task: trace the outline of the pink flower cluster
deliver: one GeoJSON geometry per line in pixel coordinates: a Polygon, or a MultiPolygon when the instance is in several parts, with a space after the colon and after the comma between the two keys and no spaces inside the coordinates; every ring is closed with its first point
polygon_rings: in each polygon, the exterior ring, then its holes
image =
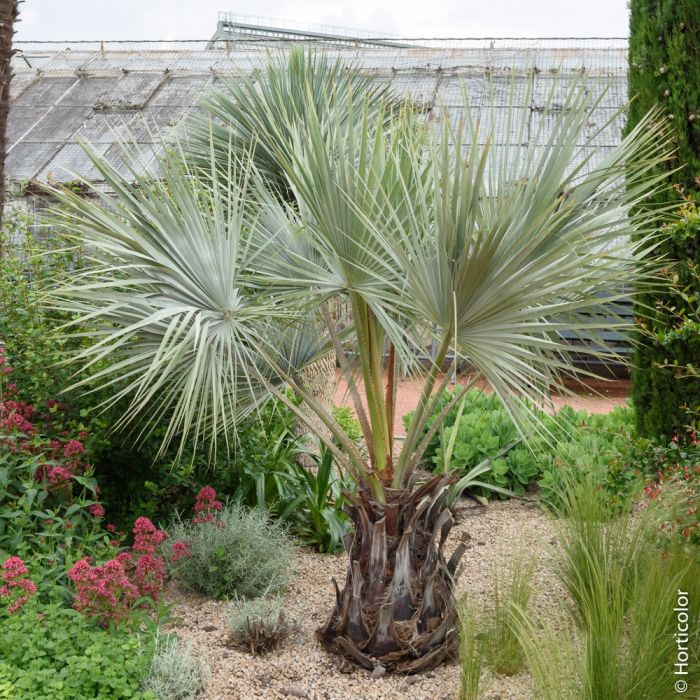
{"type": "Polygon", "coordinates": [[[128,616],[132,602],[138,598],[138,590],[126,574],[124,558],[120,555],[100,566],[91,566],[89,558],[78,560],[68,572],[68,576],[75,586],[75,596],[74,607],[85,615],[96,619],[105,626],[109,620],[123,620],[128,616]]]}
{"type": "Polygon", "coordinates": [[[11,433],[20,433],[28,437],[35,434],[36,430],[32,421],[34,417],[35,411],[33,406],[24,402],[11,399],[0,401],[0,426],[4,432],[11,433]]]}
{"type": "Polygon", "coordinates": [[[137,552],[147,554],[155,554],[158,547],[167,537],[167,533],[159,529],[147,518],[142,516],[137,519],[134,524],[133,531],[135,537],[132,549],[137,552]]]}
{"type": "Polygon", "coordinates": [[[201,489],[196,497],[194,508],[195,517],[191,521],[196,524],[214,521],[215,513],[222,510],[223,506],[222,502],[218,500],[216,491],[210,486],[206,486],[201,489]]]}
{"type": "Polygon", "coordinates": [[[105,515],[105,509],[102,505],[98,503],[99,504],[94,504],[90,506],[88,510],[93,517],[97,519],[102,519],[105,515]]]}
{"type": "Polygon", "coordinates": [[[187,543],[183,541],[176,541],[171,544],[171,549],[170,562],[175,563],[185,558],[191,557],[191,551],[187,543]]]}
{"type": "Polygon", "coordinates": [[[45,471],[46,477],[45,477],[49,484],[51,490],[62,490],[70,487],[73,474],[70,470],[65,467],[59,465],[57,466],[46,465],[45,471]]]}
{"type": "Polygon", "coordinates": [[[13,615],[21,606],[25,604],[36,591],[36,586],[27,576],[28,570],[23,560],[16,556],[10,556],[2,565],[2,577],[3,584],[0,588],[0,598],[9,599],[12,601],[8,604],[8,612],[13,615]]]}
{"type": "Polygon", "coordinates": [[[75,439],[69,439],[63,448],[63,453],[66,458],[84,453],[85,449],[84,445],[79,440],[75,439]]]}
{"type": "Polygon", "coordinates": [[[44,411],[40,411],[33,405],[17,399],[18,390],[16,384],[4,384],[1,376],[11,370],[4,346],[0,346],[0,445],[15,453],[22,453],[43,456],[45,463],[37,472],[37,479],[47,481],[52,488],[63,489],[68,484],[66,472],[72,474],[82,474],[88,466],[84,462],[86,450],[83,442],[89,435],[81,430],[78,435],[81,439],[74,438],[65,430],[64,417],[70,407],[55,400],[48,400],[44,411]],[[58,435],[61,439],[42,437],[48,434],[58,435]],[[51,479],[53,470],[59,467],[64,471],[57,471],[51,479]]]}
{"type": "Polygon", "coordinates": [[[157,528],[147,517],[139,517],[135,523],[133,530],[135,537],[131,552],[125,551],[100,566],[91,566],[89,558],[83,559],[77,562],[67,574],[73,582],[76,590],[74,607],[88,616],[96,619],[105,626],[110,619],[123,620],[128,616],[133,604],[138,598],[147,597],[157,601],[165,584],[166,576],[165,562],[157,553],[158,546],[167,538],[167,534],[157,528]]]}

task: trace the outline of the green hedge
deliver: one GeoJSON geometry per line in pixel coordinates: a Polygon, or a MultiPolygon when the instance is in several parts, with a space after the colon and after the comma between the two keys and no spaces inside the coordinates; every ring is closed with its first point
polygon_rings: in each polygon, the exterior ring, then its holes
{"type": "Polygon", "coordinates": [[[667,166],[669,187],[655,196],[654,206],[678,203],[679,210],[669,213],[669,226],[663,228],[658,251],[677,263],[673,271],[677,276],[677,287],[670,286],[639,298],[636,313],[646,326],[639,336],[639,345],[635,352],[633,375],[633,398],[637,412],[637,429],[643,436],[668,438],[693,422],[689,412],[700,409],[700,375],[678,379],[678,372],[668,366],[700,366],[700,341],[697,336],[678,334],[670,337],[667,331],[678,323],[668,309],[682,310],[683,303],[676,289],[684,288],[700,296],[700,285],[687,264],[700,264],[700,226],[697,221],[688,225],[680,193],[671,186],[681,187],[685,197],[697,197],[700,189],[700,14],[697,0],[630,0],[629,84],[630,104],[627,129],[631,129],[652,106],[659,104],[673,127],[677,153],[667,166]]]}

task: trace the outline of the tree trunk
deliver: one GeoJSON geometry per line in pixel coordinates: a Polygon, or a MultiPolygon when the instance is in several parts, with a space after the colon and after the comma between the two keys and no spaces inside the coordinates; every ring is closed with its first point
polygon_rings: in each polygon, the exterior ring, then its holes
{"type": "MultiPolygon", "coordinates": [[[[1,231],[5,196],[5,169],[6,147],[6,129],[10,100],[10,84],[12,76],[11,61],[13,53],[13,46],[14,25],[18,15],[18,0],[0,0],[0,229],[1,231]]],[[[0,255],[2,252],[2,241],[0,237],[0,255]]]]}
{"type": "Polygon", "coordinates": [[[453,576],[467,545],[468,535],[459,544],[449,561],[444,560],[443,547],[453,524],[452,515],[445,505],[450,477],[438,476],[414,491],[386,489],[387,505],[372,500],[369,490],[361,489],[347,510],[355,525],[355,531],[346,542],[349,560],[345,586],[341,592],[335,580],[336,596],[335,607],[326,623],[317,633],[324,648],[339,654],[368,669],[381,665],[387,670],[402,673],[415,673],[432,669],[455,651],[458,643],[458,624],[453,587],[453,576]]]}

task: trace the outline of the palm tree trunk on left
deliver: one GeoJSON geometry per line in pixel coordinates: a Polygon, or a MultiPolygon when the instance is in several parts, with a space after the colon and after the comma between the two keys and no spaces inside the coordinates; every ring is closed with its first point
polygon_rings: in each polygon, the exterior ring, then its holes
{"type": "Polygon", "coordinates": [[[11,61],[13,53],[13,43],[14,27],[18,14],[18,0],[0,0],[0,228],[1,230],[5,196],[5,167],[6,145],[6,128],[10,102],[10,84],[12,76],[11,61]]]}

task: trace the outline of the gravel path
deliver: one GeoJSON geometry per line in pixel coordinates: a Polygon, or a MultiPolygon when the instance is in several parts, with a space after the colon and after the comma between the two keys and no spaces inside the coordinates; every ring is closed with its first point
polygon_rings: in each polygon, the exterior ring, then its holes
{"type": "MultiPolygon", "coordinates": [[[[212,670],[204,700],[246,700],[254,698],[306,698],[310,700],[445,700],[459,698],[459,667],[455,664],[446,665],[424,676],[386,676],[374,680],[367,671],[346,668],[338,659],[322,650],[313,634],[326,618],[333,601],[331,578],[344,579],[345,556],[320,555],[307,550],[300,550],[297,574],[284,600],[289,618],[299,623],[299,631],[267,656],[257,658],[226,646],[225,603],[174,590],[170,594],[177,633],[182,639],[190,641],[212,670]]],[[[493,573],[500,567],[504,567],[515,552],[523,551],[539,560],[535,576],[535,615],[547,615],[553,600],[560,597],[560,590],[551,572],[551,561],[555,551],[554,522],[535,505],[514,500],[491,503],[487,508],[466,508],[449,538],[454,545],[465,530],[471,534],[473,546],[466,552],[458,581],[459,594],[468,594],[478,609],[489,605],[493,573]]],[[[486,700],[528,700],[533,698],[529,675],[523,674],[509,678],[486,677],[486,700]]]]}

